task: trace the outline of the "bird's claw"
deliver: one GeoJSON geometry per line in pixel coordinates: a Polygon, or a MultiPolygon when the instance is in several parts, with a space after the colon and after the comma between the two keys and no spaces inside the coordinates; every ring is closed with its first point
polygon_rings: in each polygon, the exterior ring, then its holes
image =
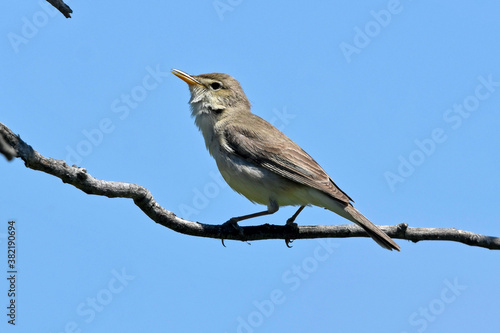
{"type": "MultiPolygon", "coordinates": [[[[293,221],[296,220],[292,217],[287,220],[285,227],[289,228],[294,229],[298,228],[298,224],[293,221]]],[[[290,245],[293,241],[293,239],[287,238],[285,238],[285,243],[288,248],[292,248],[292,246],[290,245]]]]}
{"type": "MultiPolygon", "coordinates": [[[[245,239],[244,231],[242,227],[239,226],[236,219],[232,218],[226,222],[222,224],[222,228],[228,229],[230,230],[227,230],[228,233],[234,229],[238,231],[241,238],[244,239],[245,239]]],[[[221,238],[222,244],[225,248],[226,247],[224,243],[224,238],[221,238]]]]}

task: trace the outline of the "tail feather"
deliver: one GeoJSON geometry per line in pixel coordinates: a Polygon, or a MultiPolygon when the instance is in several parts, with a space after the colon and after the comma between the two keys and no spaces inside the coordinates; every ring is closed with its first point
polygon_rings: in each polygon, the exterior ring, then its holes
{"type": "Polygon", "coordinates": [[[347,205],[344,210],[352,217],[350,220],[358,225],[363,228],[374,241],[384,248],[391,250],[396,249],[394,250],[400,251],[399,245],[394,242],[389,236],[370,221],[365,217],[355,208],[351,205],[347,205]]]}

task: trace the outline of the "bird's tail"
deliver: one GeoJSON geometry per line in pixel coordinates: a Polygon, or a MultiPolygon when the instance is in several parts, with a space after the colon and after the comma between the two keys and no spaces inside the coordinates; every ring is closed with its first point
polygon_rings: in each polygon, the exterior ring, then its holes
{"type": "Polygon", "coordinates": [[[344,209],[347,214],[350,215],[349,219],[364,229],[372,239],[376,241],[380,246],[389,250],[394,250],[400,251],[400,247],[385,233],[365,217],[355,208],[349,204],[344,209]]]}

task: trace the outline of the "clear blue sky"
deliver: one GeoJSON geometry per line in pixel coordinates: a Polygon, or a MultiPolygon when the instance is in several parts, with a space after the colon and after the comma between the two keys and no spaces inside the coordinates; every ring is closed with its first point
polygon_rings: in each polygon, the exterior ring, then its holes
{"type": "MultiPolygon", "coordinates": [[[[457,228],[500,237],[499,194],[500,23],[498,2],[415,1],[323,2],[222,1],[93,3],[71,2],[74,18],[68,19],[35,1],[3,3],[0,25],[2,63],[0,98],[0,120],[43,155],[83,166],[96,178],[136,183],[147,187],[161,205],[182,217],[211,224],[222,223],[231,217],[261,210],[221,182],[215,164],[204,147],[203,139],[190,117],[187,85],[169,72],[172,67],[194,74],[225,71],[240,81],[253,107],[253,112],[274,123],[318,161],[342,189],[356,201],[356,207],[376,224],[408,223],[414,227],[457,228]]],[[[227,241],[225,249],[218,240],[189,237],[160,226],[148,219],[130,200],[90,196],[52,176],[25,168],[21,160],[0,162],[0,268],[5,278],[7,221],[15,218],[18,230],[17,328],[7,324],[7,279],[0,282],[0,331],[5,332],[392,332],[449,332],[488,331],[498,326],[500,290],[498,286],[498,252],[451,242],[410,242],[398,240],[402,253],[385,251],[368,238],[295,241],[291,250],[280,240],[246,243],[227,241]]],[[[307,208],[296,221],[300,224],[345,224],[343,219],[321,208],[307,208]]],[[[283,224],[295,209],[286,206],[273,216],[249,221],[243,225],[267,223],[283,224]]]]}

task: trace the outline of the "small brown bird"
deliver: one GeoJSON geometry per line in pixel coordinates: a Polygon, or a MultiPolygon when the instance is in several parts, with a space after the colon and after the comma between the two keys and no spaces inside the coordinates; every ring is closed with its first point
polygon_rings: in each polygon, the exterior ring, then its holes
{"type": "Polygon", "coordinates": [[[386,234],[361,214],[352,204],[352,199],[340,189],[314,159],[284,134],[272,125],[250,111],[250,104],[239,83],[232,76],[221,73],[213,73],[194,76],[173,68],[171,72],[187,83],[191,93],[190,105],[195,122],[203,135],[207,149],[215,160],[224,179],[232,189],[244,196],[252,202],[267,205],[267,210],[233,218],[226,222],[238,228],[237,223],[242,220],[275,213],[283,205],[301,206],[286,224],[293,224],[296,218],[305,206],[313,205],[325,208],[359,225],[382,247],[390,250],[394,249],[399,251],[400,247],[386,234]]]}

